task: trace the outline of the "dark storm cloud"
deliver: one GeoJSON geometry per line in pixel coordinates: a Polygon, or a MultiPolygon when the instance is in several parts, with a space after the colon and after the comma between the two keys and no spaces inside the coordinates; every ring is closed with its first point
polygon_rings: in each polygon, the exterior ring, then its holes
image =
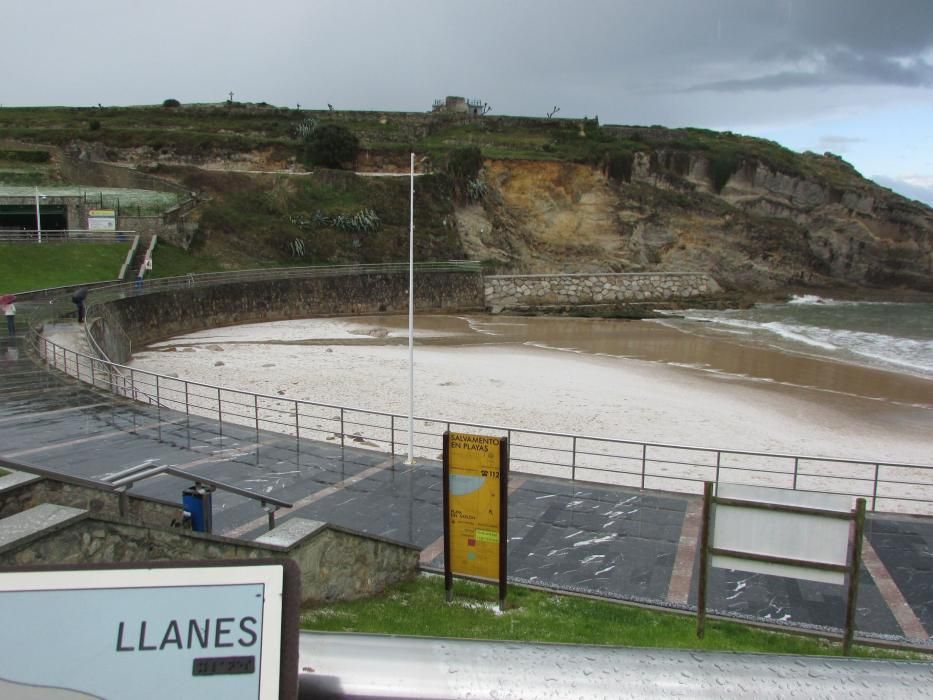
{"type": "Polygon", "coordinates": [[[0,105],[153,104],[170,97],[186,102],[218,102],[233,91],[237,100],[320,108],[428,111],[434,99],[453,94],[479,98],[492,104],[494,114],[543,115],[557,103],[566,117],[598,114],[603,121],[739,129],[806,118],[839,109],[915,98],[915,91],[933,88],[933,0],[582,0],[572,3],[562,0],[314,0],[166,0],[132,5],[122,0],[95,0],[92,10],[71,0],[5,0],[3,20],[10,27],[42,27],[41,51],[29,31],[10,32],[4,47],[11,60],[0,62],[0,105]]]}
{"type": "Polygon", "coordinates": [[[692,86],[689,91],[712,91],[727,92],[757,90],[779,90],[803,87],[858,85],[884,85],[927,88],[933,86],[933,66],[921,58],[899,59],[856,54],[850,51],[837,51],[825,56],[814,55],[809,57],[816,64],[811,70],[782,71],[750,78],[718,81],[692,86]]]}
{"type": "Polygon", "coordinates": [[[728,78],[698,82],[688,86],[687,91],[737,92],[837,86],[874,85],[926,88],[933,86],[933,65],[929,62],[933,51],[933,3],[928,0],[829,0],[805,2],[786,0],[768,5],[746,4],[742,7],[726,0],[717,4],[729,24],[736,22],[749,29],[749,37],[757,46],[749,49],[745,67],[738,62],[748,42],[734,43],[733,65],[723,72],[733,73],[728,78]]]}

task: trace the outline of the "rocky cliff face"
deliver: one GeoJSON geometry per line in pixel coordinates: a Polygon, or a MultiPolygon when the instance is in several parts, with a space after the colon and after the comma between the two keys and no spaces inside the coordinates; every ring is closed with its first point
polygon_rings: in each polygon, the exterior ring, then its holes
{"type": "MultiPolygon", "coordinates": [[[[794,154],[769,142],[730,135],[636,127],[606,127],[615,140],[599,141],[587,155],[555,155],[554,148],[587,141],[590,123],[555,141],[540,140],[552,151],[542,150],[535,160],[486,159],[482,175],[487,193],[477,204],[455,204],[455,191],[439,177],[420,211],[422,229],[442,236],[444,245],[422,249],[422,256],[461,255],[490,262],[503,273],[684,271],[709,272],[727,289],[752,292],[776,292],[799,286],[899,287],[933,293],[933,209],[899,196],[861,177],[850,165],[834,155],[794,154]],[[677,146],[678,141],[694,140],[693,148],[677,146]]],[[[201,189],[207,171],[300,172],[302,168],[283,146],[238,151],[209,149],[193,154],[148,146],[118,147],[72,142],[65,150],[80,161],[111,161],[144,171],[174,165],[187,189],[201,189]]],[[[261,246],[250,245],[249,250],[283,251],[284,243],[306,234],[292,226],[295,212],[313,213],[323,195],[336,193],[326,170],[308,178],[308,199],[274,206],[264,199],[263,230],[251,224],[248,230],[225,230],[213,242],[265,235],[261,246]]],[[[383,222],[407,225],[407,199],[371,185],[375,179],[346,177],[339,182],[340,197],[376,209],[383,222]]],[[[366,245],[328,255],[326,245],[315,261],[375,262],[393,255],[394,228],[385,227],[382,245],[371,236],[366,245]]],[[[365,149],[357,160],[356,170],[384,172],[407,171],[408,161],[395,150],[365,149]]],[[[213,174],[211,193],[222,211],[237,207],[233,195],[243,187],[213,174]]],[[[435,164],[423,157],[418,166],[444,172],[442,154],[435,164]]],[[[530,128],[526,120],[500,128],[530,128]]]]}
{"type": "Polygon", "coordinates": [[[788,175],[757,160],[743,160],[717,192],[712,163],[703,155],[672,151],[633,154],[629,177],[618,181],[595,168],[569,163],[530,161],[487,161],[484,175],[489,190],[484,202],[457,209],[456,219],[465,251],[471,257],[493,261],[502,269],[520,273],[667,270],[711,272],[726,288],[763,292],[797,285],[902,287],[933,292],[933,210],[861,179],[850,166],[834,156],[802,155],[815,176],[788,175]]]}

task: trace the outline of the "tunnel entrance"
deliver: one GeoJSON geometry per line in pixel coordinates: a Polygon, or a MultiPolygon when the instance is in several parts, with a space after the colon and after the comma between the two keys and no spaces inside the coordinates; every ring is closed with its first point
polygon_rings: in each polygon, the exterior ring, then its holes
{"type": "MultiPolygon", "coordinates": [[[[12,230],[16,231],[27,230],[33,231],[37,230],[36,210],[33,204],[7,204],[0,206],[0,230],[12,230]]],[[[42,230],[68,230],[67,209],[66,205],[40,204],[40,213],[42,230]]]]}

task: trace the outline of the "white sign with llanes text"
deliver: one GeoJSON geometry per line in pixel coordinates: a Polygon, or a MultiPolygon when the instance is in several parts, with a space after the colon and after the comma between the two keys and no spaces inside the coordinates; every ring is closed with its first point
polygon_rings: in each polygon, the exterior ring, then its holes
{"type": "Polygon", "coordinates": [[[282,566],[255,566],[0,572],[0,698],[128,698],[149,699],[211,697],[238,700],[277,697],[279,691],[283,582],[282,566]]]}

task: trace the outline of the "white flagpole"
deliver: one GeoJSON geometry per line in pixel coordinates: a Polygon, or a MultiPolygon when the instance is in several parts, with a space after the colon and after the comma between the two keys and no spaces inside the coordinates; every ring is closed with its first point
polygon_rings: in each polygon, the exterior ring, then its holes
{"type": "Polygon", "coordinates": [[[35,190],[35,207],[36,211],[37,233],[37,237],[38,243],[42,243],[42,231],[41,224],[40,205],[39,198],[40,200],[40,195],[38,191],[38,187],[36,185],[35,190]]]}
{"type": "Polygon", "coordinates": [[[414,464],[413,447],[414,419],[414,338],[413,334],[414,326],[414,240],[413,236],[414,226],[414,172],[415,154],[411,152],[410,199],[410,225],[409,248],[409,423],[408,446],[408,457],[407,464],[414,464]]]}

